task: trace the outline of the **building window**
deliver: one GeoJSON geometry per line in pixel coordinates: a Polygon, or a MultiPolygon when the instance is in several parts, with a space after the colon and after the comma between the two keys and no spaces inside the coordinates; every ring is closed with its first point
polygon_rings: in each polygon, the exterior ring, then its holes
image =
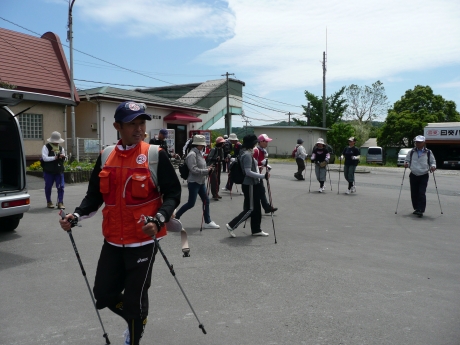
{"type": "Polygon", "coordinates": [[[38,139],[43,140],[43,114],[33,114],[25,113],[18,116],[19,123],[21,128],[24,139],[38,139]]]}

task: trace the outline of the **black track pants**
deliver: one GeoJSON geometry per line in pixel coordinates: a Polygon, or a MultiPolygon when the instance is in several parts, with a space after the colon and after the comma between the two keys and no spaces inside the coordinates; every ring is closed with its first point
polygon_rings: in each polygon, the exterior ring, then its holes
{"type": "Polygon", "coordinates": [[[154,262],[157,249],[153,243],[138,247],[120,247],[114,246],[104,241],[100,256],[96,273],[95,282],[93,290],[96,301],[96,308],[101,309],[107,307],[122,317],[126,320],[133,319],[145,319],[148,314],[148,291],[151,281],[152,266],[154,262]]]}
{"type": "Polygon", "coordinates": [[[426,191],[429,178],[429,173],[423,175],[417,176],[411,173],[409,175],[410,182],[411,198],[413,209],[422,211],[420,212],[425,212],[426,206],[426,191]]]}

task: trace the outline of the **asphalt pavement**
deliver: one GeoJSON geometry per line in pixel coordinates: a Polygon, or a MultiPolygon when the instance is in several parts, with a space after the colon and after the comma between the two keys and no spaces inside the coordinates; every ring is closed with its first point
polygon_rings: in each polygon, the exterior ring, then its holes
{"type": "MultiPolygon", "coordinates": [[[[408,170],[405,175],[398,209],[395,215],[404,169],[369,168],[367,173],[356,174],[357,194],[345,195],[346,183],[341,175],[339,194],[337,166],[332,166],[325,193],[317,193],[319,184],[307,168],[305,181],[297,181],[293,176],[296,166],[291,164],[273,164],[270,186],[274,204],[279,209],[273,216],[277,241],[276,245],[271,215],[263,215],[262,229],[271,235],[265,238],[252,237],[248,224],[235,230],[237,238],[229,238],[225,225],[242,210],[243,195],[223,193],[220,201],[211,200],[211,217],[222,229],[200,231],[201,209],[199,204],[181,217],[189,236],[191,258],[182,257],[179,234],[170,233],[161,243],[179,281],[208,334],[204,335],[179,288],[160,255],[156,258],[150,291],[150,315],[142,344],[168,345],[172,344],[253,345],[282,344],[349,344],[460,345],[460,233],[458,220],[460,188],[458,171],[436,171],[436,187],[431,174],[427,194],[427,209],[424,218],[414,217],[410,201],[408,170]]],[[[59,228],[57,210],[47,209],[42,180],[30,177],[31,210],[26,214],[15,232],[0,233],[0,344],[16,345],[37,344],[104,344],[103,333],[68,235],[59,228]]],[[[82,227],[73,228],[73,233],[91,288],[102,243],[100,212],[92,218],[81,222],[82,227]]],[[[106,309],[99,312],[112,344],[123,344],[124,321],[106,309]]],[[[64,202],[71,213],[86,193],[86,184],[66,185],[64,202]]],[[[183,203],[187,197],[187,186],[183,183],[183,203]]],[[[228,177],[223,173],[221,188],[228,177]]]]}

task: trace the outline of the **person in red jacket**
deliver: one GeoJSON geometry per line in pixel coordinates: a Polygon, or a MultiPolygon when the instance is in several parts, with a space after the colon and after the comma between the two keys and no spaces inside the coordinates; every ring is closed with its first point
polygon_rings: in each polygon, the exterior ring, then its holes
{"type": "Polygon", "coordinates": [[[128,329],[125,333],[125,344],[138,345],[146,325],[149,306],[147,293],[151,283],[152,268],[158,248],[154,244],[153,236],[160,237],[166,234],[164,225],[170,218],[180,201],[181,187],[174,168],[170,162],[167,152],[161,149],[158,153],[157,178],[158,186],[153,183],[148,162],[149,143],[143,142],[146,128],[146,120],[151,120],[151,115],[147,114],[145,105],[129,101],[121,103],[116,109],[114,127],[119,132],[121,139],[110,153],[102,167],[101,155],[97,160],[90,179],[86,196],[72,214],[68,214],[60,222],[62,229],[67,231],[79,221],[92,216],[104,203],[102,230],[104,240],[97,268],[93,291],[98,309],[108,308],[128,322],[128,329]],[[144,225],[138,221],[142,215],[154,217],[154,222],[144,225]]]}
{"type": "MultiPolygon", "coordinates": [[[[261,174],[263,169],[266,165],[266,160],[268,157],[268,152],[266,149],[269,142],[274,139],[269,138],[267,134],[262,134],[258,136],[258,146],[254,149],[253,156],[256,160],[258,164],[259,171],[261,174]]],[[[266,196],[265,188],[262,183],[262,194],[260,200],[263,208],[266,214],[277,211],[278,208],[272,207],[269,203],[266,196]]]]}

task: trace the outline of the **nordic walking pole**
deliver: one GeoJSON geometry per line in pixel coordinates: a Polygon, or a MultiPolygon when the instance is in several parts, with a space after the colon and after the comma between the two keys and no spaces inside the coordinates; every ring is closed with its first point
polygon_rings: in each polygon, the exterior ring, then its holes
{"type": "Polygon", "coordinates": [[[327,165],[327,169],[329,176],[331,190],[332,192],[332,183],[330,175],[330,172],[329,165],[327,165]]]}
{"type": "Polygon", "coordinates": [[[339,158],[339,163],[340,161],[339,167],[339,171],[338,186],[338,190],[337,194],[339,194],[339,186],[340,182],[341,168],[341,160],[343,159],[339,158]]]}
{"type": "MultiPolygon", "coordinates": [[[[202,232],[203,223],[204,219],[205,205],[205,201],[203,201],[202,214],[202,219],[200,228],[200,232],[202,232]]],[[[210,176],[208,176],[207,181],[207,196],[209,199],[209,186],[210,176]]]]}
{"type": "MultiPolygon", "coordinates": [[[[176,281],[188,304],[196,318],[199,324],[199,327],[205,335],[207,333],[203,325],[199,319],[189,300],[186,295],[176,276],[176,274],[174,270],[173,265],[170,264],[159,243],[158,239],[154,236],[153,235],[154,242],[170,271],[170,272],[176,281]]],[[[145,216],[143,215],[139,221],[140,222],[144,221],[144,224],[148,224],[149,222],[153,222],[153,217],[145,216]]]]}
{"type": "MultiPolygon", "coordinates": [[[[266,179],[267,183],[267,187],[269,195],[269,199],[271,210],[271,216],[273,228],[274,232],[275,244],[277,244],[276,232],[273,215],[273,208],[271,191],[270,187],[269,178],[266,179]]],[[[266,171],[268,174],[271,169],[268,166],[268,159],[266,159],[266,171]]]]}
{"type": "Polygon", "coordinates": [[[398,207],[401,194],[403,183],[405,175],[405,174],[407,167],[405,167],[402,180],[401,184],[400,191],[399,195],[396,209],[395,214],[397,214],[397,211],[398,207]]]}
{"type": "MultiPolygon", "coordinates": [[[[81,259],[74,240],[73,238],[72,231],[68,229],[67,234],[68,232],[73,247],[80,266],[82,273],[84,277],[94,306],[98,317],[102,328],[104,333],[103,336],[106,340],[106,344],[111,344],[102,322],[101,318],[96,306],[95,300],[88,281],[81,259]]],[[[62,209],[59,214],[63,220],[65,217],[65,213],[62,209]]],[[[72,225],[75,226],[76,224],[72,225]]]]}
{"type": "Polygon", "coordinates": [[[432,171],[433,175],[433,177],[435,184],[437,194],[438,198],[439,206],[440,206],[441,214],[443,214],[443,213],[440,201],[438,190],[436,181],[434,171],[432,171]]]}
{"type": "Polygon", "coordinates": [[[311,186],[311,181],[312,169],[313,163],[311,160],[311,166],[310,177],[309,192],[310,194],[311,186]]]}

